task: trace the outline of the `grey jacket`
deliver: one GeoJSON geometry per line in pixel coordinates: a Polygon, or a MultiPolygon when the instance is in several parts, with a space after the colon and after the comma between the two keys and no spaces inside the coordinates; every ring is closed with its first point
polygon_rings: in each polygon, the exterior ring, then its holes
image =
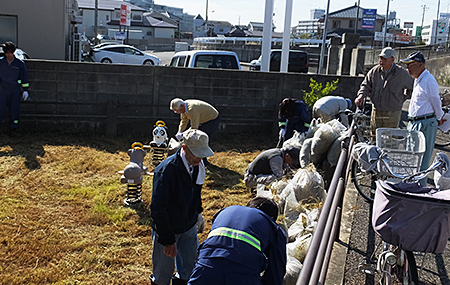
{"type": "Polygon", "coordinates": [[[400,111],[405,100],[411,96],[414,82],[414,78],[406,70],[394,63],[390,71],[386,74],[382,69],[380,65],[375,66],[368,72],[363,81],[358,92],[358,96],[363,95],[365,97],[369,96],[375,109],[382,111],[400,111]]]}

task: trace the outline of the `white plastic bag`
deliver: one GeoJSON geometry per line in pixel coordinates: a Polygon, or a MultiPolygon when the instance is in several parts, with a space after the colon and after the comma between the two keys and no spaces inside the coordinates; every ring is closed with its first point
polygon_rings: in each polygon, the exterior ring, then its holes
{"type": "Polygon", "coordinates": [[[330,125],[326,124],[321,124],[319,128],[314,134],[313,140],[311,146],[311,155],[319,155],[327,152],[327,151],[335,139],[340,136],[340,131],[338,130],[334,130],[330,125]]]}
{"type": "Polygon", "coordinates": [[[300,201],[306,198],[312,197],[320,201],[324,200],[326,194],[324,188],[324,182],[322,176],[316,171],[312,169],[302,168],[297,171],[293,178],[289,183],[293,188],[297,201],[300,201]]]}
{"type": "Polygon", "coordinates": [[[312,237],[312,233],[311,235],[310,233],[303,236],[299,237],[293,242],[286,245],[287,253],[287,255],[295,258],[301,262],[303,262],[307,253],[312,237]]]}
{"type": "Polygon", "coordinates": [[[286,271],[285,275],[283,279],[283,285],[296,285],[297,281],[298,278],[303,265],[300,261],[293,257],[289,256],[287,258],[286,271]]]}

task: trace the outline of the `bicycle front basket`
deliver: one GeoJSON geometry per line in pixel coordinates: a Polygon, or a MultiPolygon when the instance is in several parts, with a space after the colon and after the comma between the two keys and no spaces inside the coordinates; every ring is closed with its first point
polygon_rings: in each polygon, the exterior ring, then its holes
{"type": "Polygon", "coordinates": [[[415,190],[423,191],[424,189],[419,186],[413,187],[418,184],[411,184],[403,183],[395,184],[384,181],[376,181],[376,191],[373,206],[372,225],[376,233],[385,241],[406,250],[423,252],[442,253],[446,246],[447,241],[450,236],[450,190],[440,191],[436,192],[433,190],[427,193],[416,193],[404,192],[409,190],[403,188],[419,188],[415,190]]]}

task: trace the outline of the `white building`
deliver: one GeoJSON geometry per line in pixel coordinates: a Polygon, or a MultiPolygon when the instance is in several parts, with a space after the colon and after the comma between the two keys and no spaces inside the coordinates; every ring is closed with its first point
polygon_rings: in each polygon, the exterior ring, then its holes
{"type": "Polygon", "coordinates": [[[447,18],[443,18],[441,17],[438,22],[437,29],[436,31],[436,20],[434,20],[430,23],[423,26],[422,33],[422,40],[426,43],[424,44],[431,45],[440,44],[444,45],[447,41],[449,34],[449,19],[447,18]]]}

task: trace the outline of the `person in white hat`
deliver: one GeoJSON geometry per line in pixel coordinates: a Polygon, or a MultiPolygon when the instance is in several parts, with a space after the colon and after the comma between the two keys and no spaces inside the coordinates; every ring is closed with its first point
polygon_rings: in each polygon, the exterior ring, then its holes
{"type": "Polygon", "coordinates": [[[409,75],[408,71],[396,64],[395,63],[395,50],[390,47],[385,47],[379,55],[379,64],[372,68],[365,77],[359,89],[355,103],[358,107],[362,105],[366,97],[370,97],[372,104],[371,127],[372,137],[374,140],[376,133],[376,129],[381,127],[386,128],[397,128],[400,121],[403,103],[411,95],[413,87],[414,79],[409,75]]]}
{"type": "Polygon", "coordinates": [[[198,240],[197,233],[203,231],[205,221],[202,215],[201,189],[205,179],[205,166],[202,159],[214,155],[208,144],[209,139],[207,134],[200,130],[190,129],[183,133],[182,146],[178,151],[161,162],[154,171],[152,197],[150,208],[152,221],[153,251],[152,255],[153,267],[152,284],[167,285],[172,280],[172,284],[186,284],[193,269],[197,258],[197,252],[198,240]],[[176,266],[177,274],[172,278],[176,266]]]}

